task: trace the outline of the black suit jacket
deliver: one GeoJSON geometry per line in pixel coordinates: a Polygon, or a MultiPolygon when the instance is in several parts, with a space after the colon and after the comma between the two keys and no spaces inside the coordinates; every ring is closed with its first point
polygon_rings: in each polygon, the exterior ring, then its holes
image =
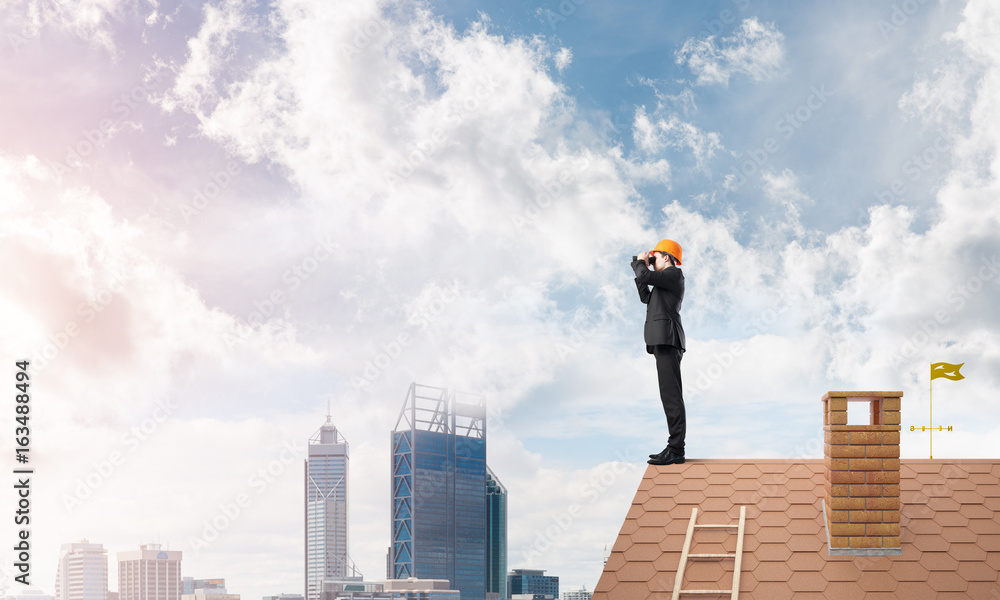
{"type": "Polygon", "coordinates": [[[679,313],[684,293],[684,277],[680,268],[669,267],[660,272],[649,270],[644,262],[634,257],[631,265],[636,275],[635,279],[640,300],[648,306],[644,328],[644,338],[648,353],[653,354],[652,345],[668,345],[678,347],[685,351],[685,336],[679,313]]]}

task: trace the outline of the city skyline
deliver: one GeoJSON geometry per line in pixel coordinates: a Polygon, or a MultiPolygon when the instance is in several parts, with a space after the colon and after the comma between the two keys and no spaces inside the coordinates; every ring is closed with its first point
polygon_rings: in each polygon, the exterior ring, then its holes
{"type": "MultiPolygon", "coordinates": [[[[471,582],[476,580],[474,561],[464,560],[463,551],[482,545],[482,572],[480,576],[483,592],[494,592],[506,599],[509,577],[507,570],[507,490],[486,462],[486,427],[488,411],[482,398],[466,392],[456,392],[412,382],[392,435],[394,500],[403,489],[424,490],[412,495],[413,499],[422,496],[420,505],[448,508],[434,517],[435,528],[482,503],[481,526],[464,525],[464,534],[453,524],[445,528],[459,536],[439,540],[450,554],[445,579],[461,578],[468,591],[471,582]],[[416,459],[417,444],[445,458],[445,463],[430,466],[426,461],[427,450],[421,450],[422,458],[416,459]],[[470,504],[473,493],[457,500],[446,498],[457,489],[479,490],[479,500],[470,504]],[[482,444],[464,447],[453,438],[457,435],[482,444]],[[417,443],[416,431],[444,435],[439,439],[425,436],[417,443]],[[483,468],[472,467],[472,479],[468,479],[470,458],[483,468]],[[401,422],[411,425],[410,431],[398,431],[401,422]],[[465,546],[453,545],[460,537],[465,546]],[[419,407],[418,400],[431,401],[419,407]],[[411,477],[419,471],[423,476],[411,477]]],[[[319,597],[323,581],[361,577],[349,555],[349,501],[350,475],[348,442],[334,424],[328,407],[325,423],[309,437],[308,456],[304,462],[304,498],[306,575],[303,588],[303,598],[319,597]],[[316,566],[310,569],[310,556],[326,558],[314,560],[316,566]]],[[[227,594],[223,579],[198,579],[181,575],[181,552],[164,550],[159,542],[140,545],[139,550],[119,552],[119,585],[128,588],[130,597],[144,596],[148,587],[157,590],[155,600],[178,600],[173,597],[193,593],[197,589],[220,590],[218,594],[227,594]],[[147,579],[151,575],[157,583],[150,587],[147,579]]],[[[103,600],[111,591],[107,583],[107,551],[102,545],[84,541],[62,545],[59,576],[56,583],[57,600],[103,600]],[[103,583],[97,596],[80,595],[80,590],[93,588],[94,567],[102,567],[103,583]],[[63,581],[67,576],[77,595],[58,594],[69,589],[63,581]]],[[[402,578],[415,577],[415,561],[404,567],[390,567],[402,578]]],[[[416,512],[408,501],[404,511],[411,519],[416,512]]],[[[392,519],[395,532],[401,512],[395,510],[392,519]]],[[[431,575],[436,571],[426,563],[422,569],[431,575]]]]}

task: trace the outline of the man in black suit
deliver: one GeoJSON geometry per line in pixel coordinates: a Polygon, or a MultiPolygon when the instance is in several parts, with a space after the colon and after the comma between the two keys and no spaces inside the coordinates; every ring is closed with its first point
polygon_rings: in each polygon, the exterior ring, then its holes
{"type": "Polygon", "coordinates": [[[668,426],[669,436],[667,446],[659,453],[650,455],[649,464],[664,465],[685,463],[684,450],[686,427],[686,419],[683,399],[680,364],[685,348],[685,336],[679,313],[684,293],[684,277],[680,268],[682,254],[680,245],[671,240],[661,240],[653,250],[634,256],[631,265],[635,273],[635,279],[640,299],[647,307],[644,336],[647,352],[655,356],[660,396],[668,426]]]}

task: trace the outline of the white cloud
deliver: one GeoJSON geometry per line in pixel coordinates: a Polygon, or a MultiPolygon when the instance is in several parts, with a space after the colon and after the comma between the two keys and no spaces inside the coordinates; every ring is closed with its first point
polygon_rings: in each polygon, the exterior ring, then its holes
{"type": "Polygon", "coordinates": [[[636,145],[646,153],[655,153],[668,146],[681,150],[689,150],[700,168],[704,168],[707,162],[719,151],[724,150],[718,132],[705,132],[693,124],[680,120],[674,113],[665,118],[660,117],[652,119],[647,115],[645,106],[638,106],[636,110],[633,125],[633,138],[636,145]]]}
{"type": "Polygon", "coordinates": [[[556,54],[554,58],[556,67],[559,72],[563,72],[568,67],[572,61],[573,55],[571,49],[563,47],[556,54]]]}
{"type": "Polygon", "coordinates": [[[188,111],[199,112],[205,104],[216,102],[213,85],[221,69],[233,55],[233,37],[238,33],[252,29],[254,20],[243,0],[226,0],[218,6],[207,4],[203,8],[204,22],[197,35],[189,40],[187,60],[177,74],[172,91],[159,100],[165,110],[171,111],[179,106],[188,111]]]}
{"type": "Polygon", "coordinates": [[[675,54],[676,64],[686,64],[697,77],[696,84],[701,85],[717,83],[728,85],[729,79],[738,74],[747,75],[757,82],[773,78],[781,72],[784,60],[784,36],[773,23],[761,22],[755,16],[742,21],[738,30],[731,36],[716,40],[715,36],[688,39],[675,54]]]}
{"type": "MultiPolygon", "coordinates": [[[[186,371],[188,360],[229,354],[225,337],[237,331],[234,318],[206,307],[195,290],[149,255],[158,240],[141,228],[115,217],[108,202],[85,189],[59,189],[57,178],[30,158],[20,163],[1,158],[0,174],[13,202],[0,206],[3,215],[0,236],[5,237],[4,268],[22,284],[4,288],[5,302],[19,310],[18,335],[3,336],[4,349],[13,355],[26,354],[39,372],[53,370],[60,373],[53,402],[57,407],[63,401],[69,415],[79,411],[79,402],[93,410],[114,412],[124,398],[152,398],[169,392],[175,377],[186,371]],[[99,388],[78,384],[96,376],[106,382],[99,388]]],[[[277,362],[313,360],[308,351],[294,343],[294,331],[271,322],[243,331],[244,343],[260,357],[277,362]]]]}
{"type": "Polygon", "coordinates": [[[958,63],[935,69],[932,76],[924,74],[918,77],[911,89],[901,96],[898,103],[899,109],[906,115],[919,115],[924,120],[931,123],[940,123],[946,119],[951,119],[964,107],[968,99],[967,82],[973,71],[964,63],[958,63]]]}
{"type": "Polygon", "coordinates": [[[811,199],[799,189],[797,176],[789,169],[785,169],[780,173],[769,171],[762,172],[761,177],[764,195],[784,209],[784,215],[779,218],[773,214],[766,214],[760,218],[761,222],[758,231],[758,238],[761,244],[766,246],[789,239],[806,240],[807,234],[800,221],[803,204],[812,204],[811,199]]]}
{"type": "MultiPolygon", "coordinates": [[[[945,38],[959,42],[965,54],[981,67],[975,85],[976,93],[969,111],[972,122],[969,128],[969,138],[966,143],[958,144],[953,151],[960,172],[966,176],[978,178],[982,176],[978,171],[984,156],[989,156],[989,176],[994,187],[1000,175],[1000,153],[996,150],[1000,142],[1000,108],[991,98],[995,99],[1000,91],[1000,77],[997,66],[1000,61],[1000,53],[990,32],[1000,24],[1000,11],[996,5],[988,2],[969,2],[963,13],[964,19],[958,26],[954,34],[945,38]]],[[[961,125],[961,118],[956,119],[961,125]]]]}
{"type": "Polygon", "coordinates": [[[663,85],[662,81],[640,76],[637,80],[639,84],[647,86],[651,88],[656,96],[657,100],[656,112],[667,110],[679,111],[685,115],[689,115],[695,113],[697,108],[693,91],[690,87],[686,87],[676,94],[672,94],[660,90],[658,86],[663,85]]]}
{"type": "Polygon", "coordinates": [[[646,182],[663,184],[669,188],[671,171],[670,164],[664,159],[656,159],[658,160],[645,162],[623,161],[622,165],[625,175],[630,179],[636,182],[646,182]]]}
{"type": "Polygon", "coordinates": [[[45,27],[53,27],[67,31],[104,49],[113,55],[118,52],[114,39],[114,25],[130,3],[125,0],[11,0],[4,3],[4,9],[9,28],[4,40],[16,48],[32,39],[39,37],[45,27]]]}

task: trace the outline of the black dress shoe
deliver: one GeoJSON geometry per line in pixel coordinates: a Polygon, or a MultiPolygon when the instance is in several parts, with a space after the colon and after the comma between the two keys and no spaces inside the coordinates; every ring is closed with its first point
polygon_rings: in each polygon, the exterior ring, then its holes
{"type": "Polygon", "coordinates": [[[664,453],[666,454],[651,458],[647,462],[652,465],[659,465],[682,464],[685,462],[684,456],[675,454],[671,452],[664,453]]]}
{"type": "Polygon", "coordinates": [[[658,453],[654,454],[650,454],[648,455],[650,459],[658,458],[663,456],[669,452],[669,449],[670,448],[666,447],[658,453]]]}

